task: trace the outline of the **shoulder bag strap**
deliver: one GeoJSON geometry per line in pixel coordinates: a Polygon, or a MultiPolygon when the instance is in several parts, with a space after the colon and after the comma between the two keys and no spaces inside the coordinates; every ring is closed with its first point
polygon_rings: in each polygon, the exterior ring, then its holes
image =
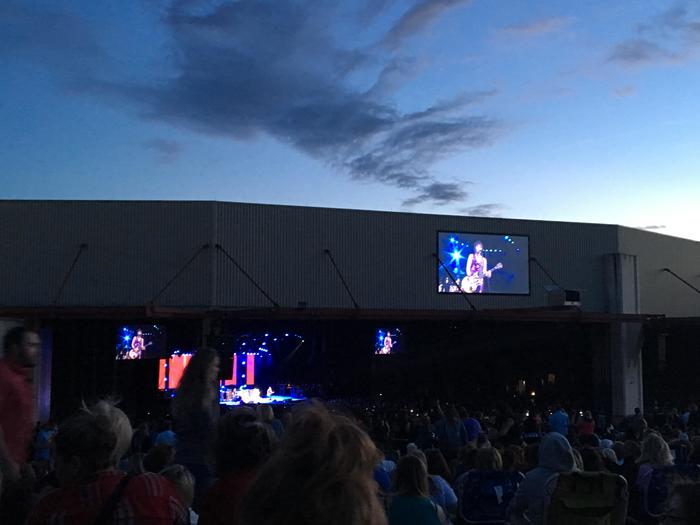
{"type": "Polygon", "coordinates": [[[128,484],[136,475],[132,473],[129,473],[120,480],[110,496],[105,502],[101,510],[94,523],[94,525],[110,525],[113,520],[113,515],[117,505],[121,500],[124,492],[128,484]]]}

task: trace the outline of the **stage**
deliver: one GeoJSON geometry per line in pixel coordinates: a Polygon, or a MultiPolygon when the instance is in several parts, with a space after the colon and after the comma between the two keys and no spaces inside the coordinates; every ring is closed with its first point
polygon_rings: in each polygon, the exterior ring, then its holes
{"type": "Polygon", "coordinates": [[[229,406],[234,406],[258,404],[289,404],[301,401],[305,401],[306,397],[296,397],[276,395],[273,395],[268,397],[262,397],[252,400],[246,402],[241,399],[228,401],[229,400],[224,400],[220,401],[220,405],[229,406]]]}

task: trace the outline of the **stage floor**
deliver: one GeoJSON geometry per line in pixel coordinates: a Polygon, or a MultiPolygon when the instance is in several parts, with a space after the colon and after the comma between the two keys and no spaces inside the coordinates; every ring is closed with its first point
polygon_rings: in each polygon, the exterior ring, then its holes
{"type": "Polygon", "coordinates": [[[268,397],[261,397],[254,401],[244,402],[242,400],[234,401],[220,401],[220,405],[231,406],[238,406],[243,404],[247,405],[258,404],[287,404],[307,400],[303,397],[299,398],[288,396],[273,395],[268,397]]]}

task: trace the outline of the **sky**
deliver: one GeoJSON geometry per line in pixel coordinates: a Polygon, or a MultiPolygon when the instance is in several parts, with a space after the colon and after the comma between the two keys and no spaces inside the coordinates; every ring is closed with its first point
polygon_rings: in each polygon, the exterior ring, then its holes
{"type": "Polygon", "coordinates": [[[102,199],[211,200],[619,224],[700,241],[700,0],[640,2],[519,0],[268,0],[145,0],[129,2],[96,2],[92,0],[4,0],[0,6],[0,199],[102,199]]]}

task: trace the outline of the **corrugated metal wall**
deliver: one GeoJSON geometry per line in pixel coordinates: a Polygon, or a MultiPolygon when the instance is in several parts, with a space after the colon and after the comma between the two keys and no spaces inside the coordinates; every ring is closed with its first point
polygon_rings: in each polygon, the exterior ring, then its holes
{"type": "MultiPolygon", "coordinates": [[[[57,305],[102,306],[142,306],[147,304],[208,238],[212,223],[206,212],[211,208],[207,203],[70,202],[66,201],[44,202],[0,202],[2,225],[0,232],[0,277],[2,284],[1,304],[15,306],[44,306],[52,304],[81,244],[87,244],[64,287],[57,305]]],[[[210,300],[208,285],[211,278],[210,263],[203,253],[160,298],[157,304],[208,305],[210,300]]]]}
{"type": "MultiPolygon", "coordinates": [[[[636,249],[642,261],[642,308],[645,313],[692,312],[692,305],[678,303],[666,293],[677,288],[659,284],[652,270],[659,256],[636,247],[657,242],[679,259],[677,267],[690,270],[687,258],[697,254],[698,243],[604,225],[462,217],[229,203],[199,202],[2,201],[1,208],[0,306],[50,306],[81,243],[88,243],[57,304],[87,306],[144,306],[204,244],[210,244],[155,302],[157,306],[268,307],[270,303],[214,244],[219,244],[283,307],[295,307],[302,301],[309,308],[352,308],[352,303],[324,251],[330,249],[361,309],[464,309],[467,305],[460,295],[441,295],[436,292],[436,264],[432,255],[437,249],[437,231],[457,231],[530,235],[530,251],[564,288],[580,290],[584,311],[605,311],[603,254],[636,249]]],[[[544,286],[551,282],[535,265],[531,265],[531,296],[470,296],[478,309],[491,309],[547,306],[548,300],[544,286]]]]}
{"type": "Polygon", "coordinates": [[[700,316],[700,295],[673,276],[662,270],[667,267],[700,290],[700,243],[676,238],[655,233],[619,227],[619,252],[637,256],[638,271],[640,286],[640,308],[643,313],[656,313],[661,312],[671,317],[700,316]]]}

